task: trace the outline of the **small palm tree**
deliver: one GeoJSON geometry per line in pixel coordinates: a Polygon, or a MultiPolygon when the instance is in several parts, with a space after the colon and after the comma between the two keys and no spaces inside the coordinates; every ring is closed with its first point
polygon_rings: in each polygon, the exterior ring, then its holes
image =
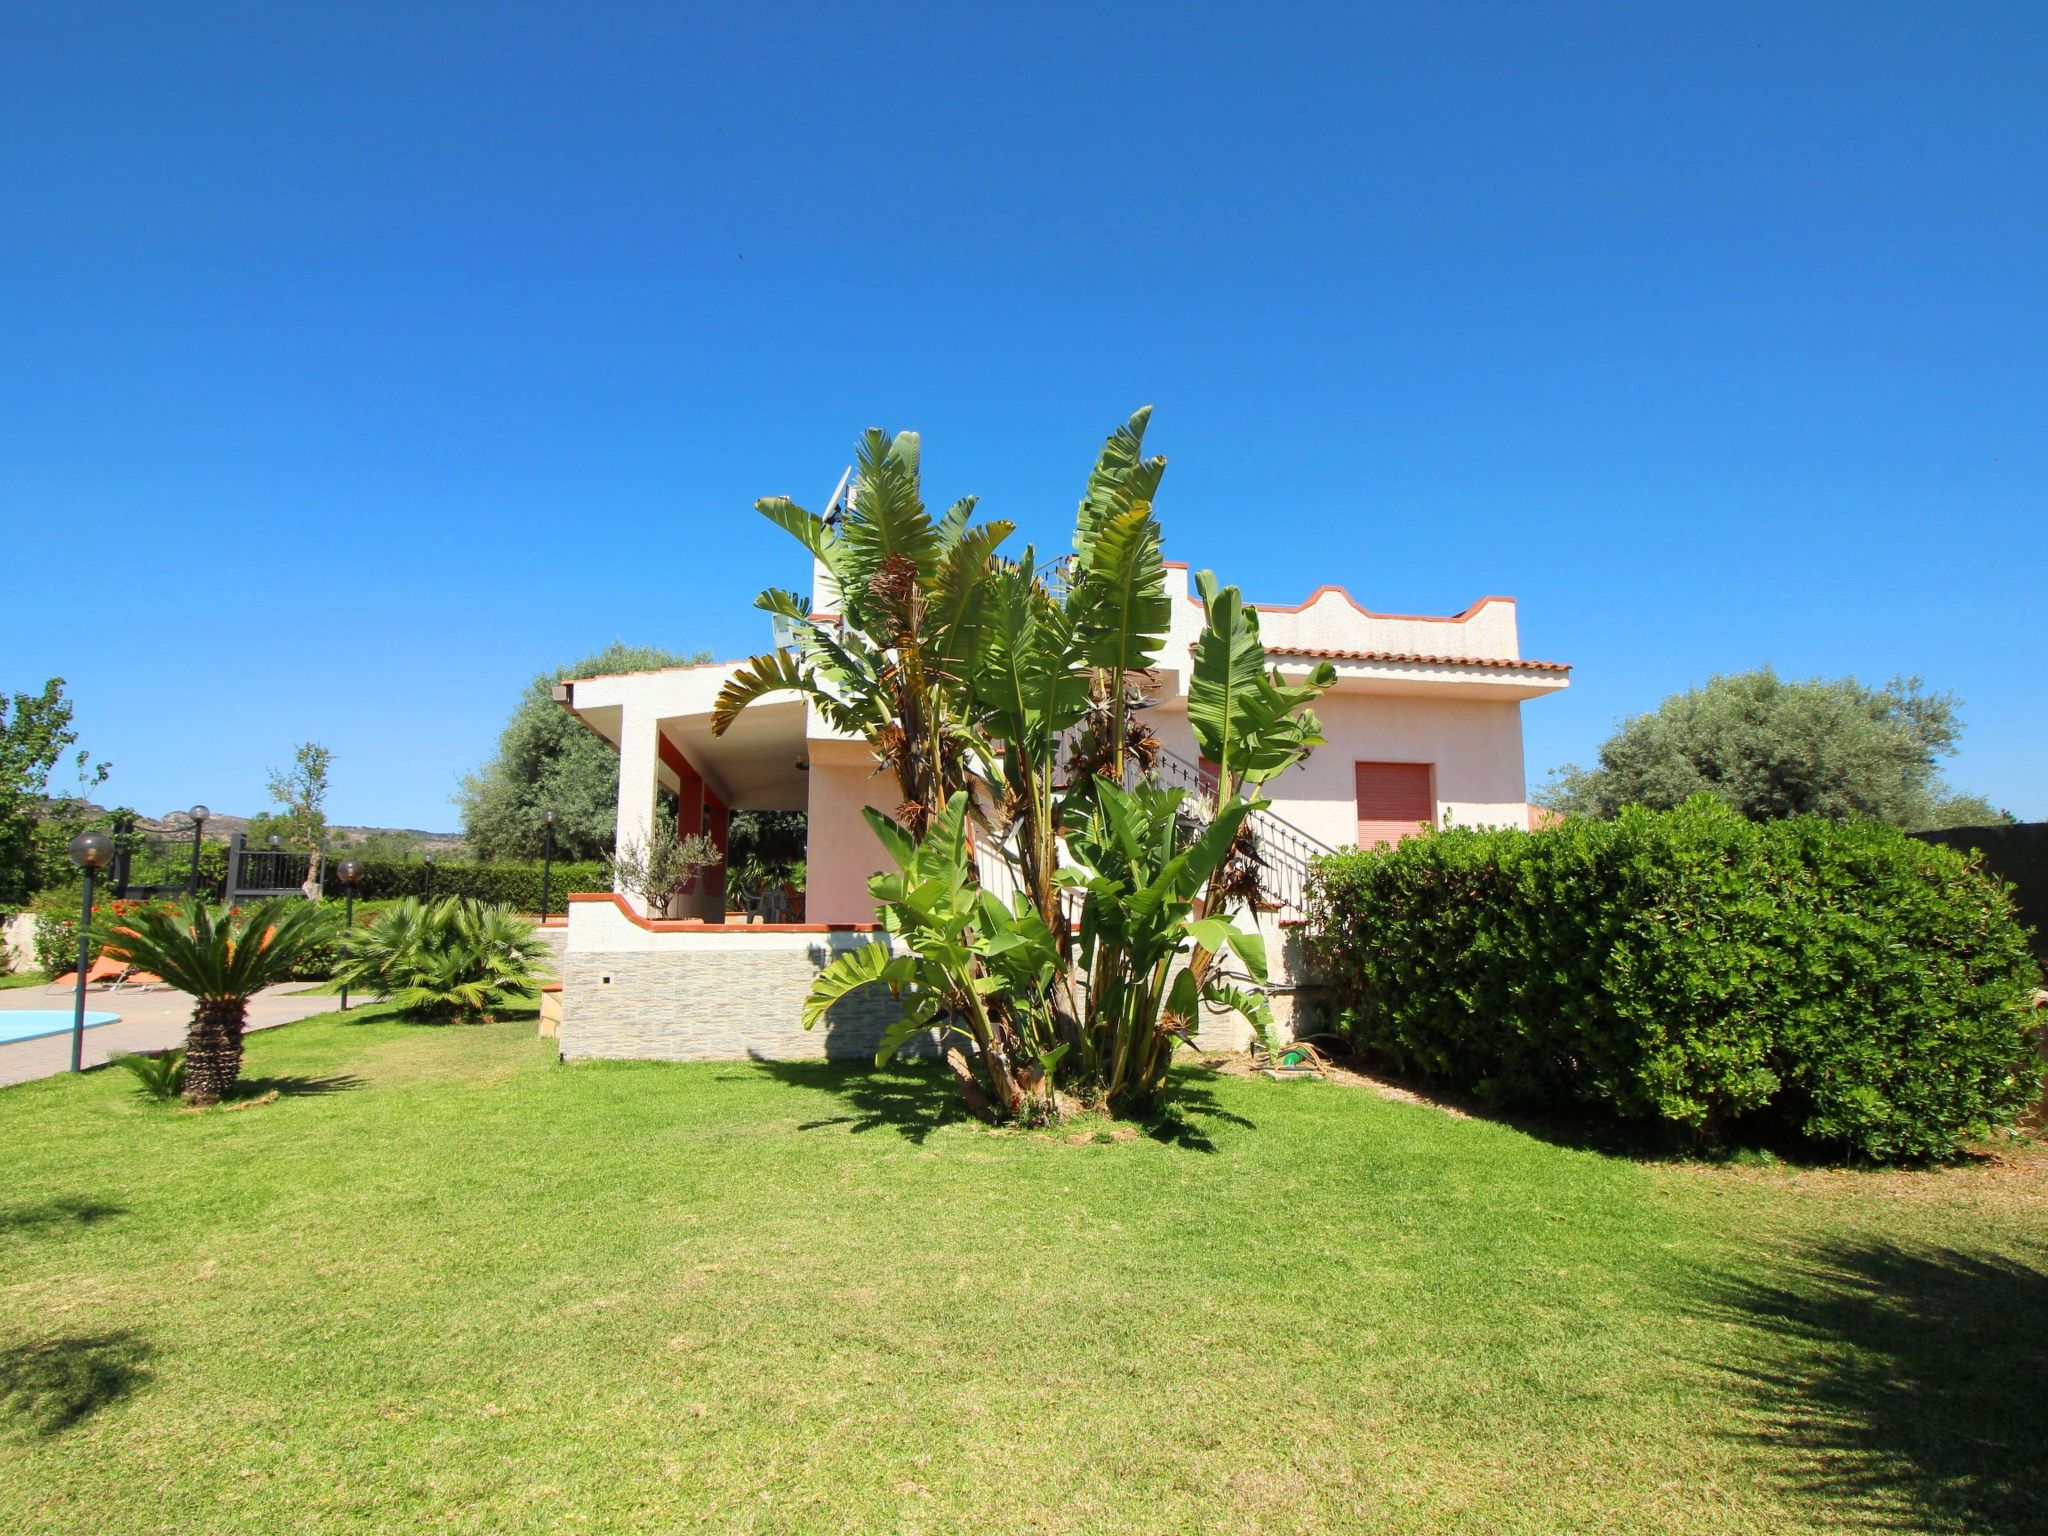
{"type": "Polygon", "coordinates": [[[248,1000],[266,986],[288,979],[295,963],[307,951],[331,941],[332,917],[317,904],[285,897],[233,912],[196,902],[182,906],[147,906],[102,918],[96,928],[103,950],[161,977],[166,984],[196,1000],[185,1049],[183,1098],[191,1105],[216,1104],[232,1090],[239,1077],[248,1000]]]}
{"type": "Polygon", "coordinates": [[[407,899],[346,939],[338,980],[388,999],[410,1015],[452,1015],[469,1020],[489,1021],[497,1010],[537,996],[551,954],[530,923],[503,907],[486,906],[455,897],[429,904],[407,899]]]}

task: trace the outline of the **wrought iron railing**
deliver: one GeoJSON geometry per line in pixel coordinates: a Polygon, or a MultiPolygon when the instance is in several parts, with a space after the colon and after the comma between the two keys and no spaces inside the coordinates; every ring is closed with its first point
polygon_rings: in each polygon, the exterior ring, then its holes
{"type": "MultiPolygon", "coordinates": [[[[1285,917],[1305,917],[1308,888],[1315,858],[1336,852],[1331,846],[1268,810],[1258,810],[1247,818],[1252,853],[1259,863],[1258,882],[1263,905],[1285,917]]],[[[1166,786],[1187,789],[1186,809],[1203,822],[1212,816],[1219,787],[1215,774],[1162,748],[1157,753],[1147,775],[1166,786]]]]}
{"type": "MultiPolygon", "coordinates": [[[[1267,809],[1249,816],[1250,855],[1257,860],[1260,905],[1284,918],[1304,918],[1314,860],[1336,850],[1267,809]]],[[[1133,784],[1142,776],[1189,792],[1183,806],[1185,813],[1200,824],[1213,817],[1218,783],[1206,769],[1161,749],[1147,770],[1131,769],[1127,775],[1133,784]]],[[[976,870],[982,886],[1007,903],[1024,888],[1014,840],[980,836],[975,843],[976,870]]],[[[1079,893],[1067,892],[1062,903],[1071,921],[1079,918],[1079,893]]]]}
{"type": "Polygon", "coordinates": [[[109,879],[115,897],[159,897],[192,895],[197,885],[196,832],[140,831],[132,819],[116,818],[112,828],[116,851],[109,879]]]}

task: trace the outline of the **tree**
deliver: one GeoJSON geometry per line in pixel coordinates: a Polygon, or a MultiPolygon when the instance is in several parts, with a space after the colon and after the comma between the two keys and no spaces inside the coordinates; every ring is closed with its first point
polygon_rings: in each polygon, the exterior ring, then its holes
{"type": "Polygon", "coordinates": [[[630,835],[619,840],[617,850],[604,859],[614,886],[642,899],[652,916],[669,916],[674,901],[705,868],[717,862],[719,854],[710,839],[700,834],[682,834],[673,816],[664,815],[656,820],[645,838],[630,835]]]}
{"type": "Polygon", "coordinates": [[[1668,697],[1655,712],[1632,717],[1602,747],[1596,769],[1565,765],[1537,795],[1538,801],[1569,814],[1608,817],[1629,803],[1669,810],[1704,791],[1756,821],[1810,814],[1840,821],[1865,816],[1909,830],[2010,820],[1980,797],[1952,795],[1937,772],[1937,758],[1953,753],[1962,728],[1954,695],[1928,692],[1919,678],[1896,679],[1874,690],[1852,678],[1783,680],[1768,665],[1749,672],[1715,676],[1703,687],[1668,697]]]}
{"type": "Polygon", "coordinates": [[[64,696],[64,679],[51,678],[39,694],[18,693],[0,700],[0,907],[21,903],[51,881],[53,848],[49,838],[37,836],[40,823],[53,819],[69,841],[77,814],[91,788],[106,781],[110,765],[93,762],[85,749],[77,750],[74,761],[79,781],[79,794],[53,805],[47,801],[50,775],[78,739],[72,727],[73,705],[64,696]]]}
{"type": "Polygon", "coordinates": [[[307,873],[301,888],[309,901],[318,897],[320,886],[321,863],[327,824],[324,810],[332,753],[317,743],[300,744],[289,767],[270,771],[266,787],[270,796],[282,808],[283,840],[307,855],[307,873]]]}
{"type": "Polygon", "coordinates": [[[833,577],[838,615],[816,620],[800,595],[771,588],[756,605],[790,623],[796,643],[736,668],[713,712],[718,733],[757,698],[800,692],[839,728],[862,735],[900,793],[899,814],[865,813],[892,867],[869,882],[893,941],[845,951],[820,972],[803,1014],[810,1027],[847,993],[879,983],[903,1001],[903,1016],[884,1033],[878,1062],[931,1029],[968,1105],[989,1118],[1041,1119],[1061,1112],[1055,1073],[1116,1109],[1147,1110],[1162,1098],[1175,1045],[1191,1040],[1201,1005],[1233,1009],[1270,1029],[1264,995],[1230,983],[1217,962],[1227,951],[1256,983],[1265,977],[1264,943],[1226,916],[1228,901],[1256,902],[1250,818],[1267,804],[1254,789],[1323,739],[1306,705],[1335,678],[1327,663],[1293,687],[1267,668],[1255,612],[1205,571],[1197,578],[1206,616],[1190,683],[1189,716],[1204,755],[1222,765],[1213,805],[1145,778],[1158,750],[1139,714],[1138,678],[1158,661],[1171,620],[1154,498],[1166,461],[1141,452],[1149,408],[1108,438],[1080,501],[1072,555],[1043,568],[1029,546],[1013,562],[996,555],[1014,525],[974,522],[972,497],[933,519],[922,501],[917,434],[865,434],[852,503],[833,523],[777,497],[757,509],[802,542],[833,577]],[[1017,894],[1007,903],[983,886],[997,860],[1017,894]]]}
{"type": "Polygon", "coordinates": [[[98,917],[93,933],[102,950],[155,974],[195,1000],[184,1056],[184,1098],[192,1105],[214,1104],[231,1092],[239,1077],[248,1000],[265,987],[288,978],[301,955],[331,941],[333,924],[330,908],[284,896],[234,913],[195,902],[181,908],[142,905],[124,913],[98,917]]]}
{"type": "Polygon", "coordinates": [[[569,678],[648,671],[709,661],[709,652],[686,654],[614,643],[601,651],[532,679],[501,734],[495,755],[462,782],[456,797],[470,850],[478,860],[537,860],[545,851],[544,812],[556,811],[555,850],[560,859],[595,859],[613,851],[619,766],[616,751],[553,700],[554,684],[569,678]]]}
{"type": "Polygon", "coordinates": [[[331,857],[345,856],[364,861],[408,862],[420,856],[425,846],[417,833],[401,829],[376,828],[365,830],[358,836],[344,843],[330,844],[329,853],[331,857]]]}

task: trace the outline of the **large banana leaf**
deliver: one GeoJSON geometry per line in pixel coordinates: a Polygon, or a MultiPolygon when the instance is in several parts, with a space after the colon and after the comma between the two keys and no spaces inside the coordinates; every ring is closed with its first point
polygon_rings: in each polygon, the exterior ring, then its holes
{"type": "Polygon", "coordinates": [[[1269,673],[1255,609],[1245,606],[1236,587],[1218,587],[1213,573],[1205,570],[1195,577],[1208,619],[1195,648],[1189,691],[1188,718],[1203,755],[1218,765],[1218,777],[1227,791],[1241,780],[1258,784],[1292,766],[1323,740],[1316,718],[1304,708],[1334,682],[1336,673],[1327,661],[1318,663],[1301,686],[1284,684],[1276,669],[1269,673]]]}
{"type": "Polygon", "coordinates": [[[758,699],[779,692],[796,692],[818,701],[833,724],[842,726],[844,703],[821,686],[817,673],[792,651],[774,651],[753,657],[733,671],[714,702],[712,730],[722,736],[742,709],[758,699]]]}
{"type": "Polygon", "coordinates": [[[891,438],[875,428],[865,432],[859,454],[857,486],[853,504],[836,529],[844,560],[841,595],[849,612],[858,607],[866,587],[889,557],[901,556],[911,561],[920,576],[928,579],[934,569],[941,535],[922,502],[919,474],[919,434],[904,431],[891,438]]]}
{"type": "Polygon", "coordinates": [[[768,497],[756,501],[756,508],[759,513],[790,533],[806,546],[814,556],[830,568],[835,565],[837,541],[832,529],[820,516],[804,509],[786,497],[768,497]]]}
{"type": "Polygon", "coordinates": [[[1153,503],[1167,463],[1162,455],[1147,460],[1142,455],[1143,438],[1153,408],[1145,405],[1108,438],[1092,471],[1077,513],[1075,552],[1087,563],[1100,530],[1105,523],[1136,505],[1153,503]]]}
{"type": "Polygon", "coordinates": [[[954,680],[967,680],[982,630],[993,552],[1014,530],[1015,524],[997,518],[954,536],[934,575],[926,602],[925,629],[928,663],[954,680]]]}
{"type": "Polygon", "coordinates": [[[1071,603],[1083,658],[1089,666],[1116,671],[1141,671],[1153,664],[1163,644],[1171,621],[1171,603],[1166,593],[1160,529],[1148,502],[1137,502],[1104,519],[1082,561],[1071,603]]]}
{"type": "Polygon", "coordinates": [[[1035,754],[1049,750],[1052,739],[1082,717],[1089,704],[1089,678],[1071,655],[1071,632],[1067,616],[1034,579],[1028,556],[1024,564],[994,572],[984,587],[978,649],[970,681],[976,703],[988,714],[987,727],[991,735],[1035,754]]]}
{"type": "Polygon", "coordinates": [[[860,988],[878,983],[899,985],[912,979],[917,964],[910,955],[895,956],[886,943],[871,943],[839,953],[817,974],[800,1012],[800,1021],[805,1029],[812,1029],[836,1002],[860,988]]]}

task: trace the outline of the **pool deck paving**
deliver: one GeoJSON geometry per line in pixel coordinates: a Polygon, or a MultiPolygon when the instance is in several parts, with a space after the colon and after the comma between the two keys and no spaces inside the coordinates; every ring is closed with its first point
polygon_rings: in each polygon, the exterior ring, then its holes
{"type": "MultiPolygon", "coordinates": [[[[111,990],[98,986],[87,991],[87,1011],[119,1014],[118,1022],[86,1028],[82,1063],[88,1068],[103,1064],[115,1053],[159,1050],[183,1043],[192,1008],[191,999],[173,990],[111,990]]],[[[60,1074],[69,1069],[71,1037],[69,1032],[0,1044],[0,1087],[60,1074]]],[[[278,1026],[338,1008],[338,997],[305,994],[305,983],[293,982],[267,989],[251,999],[246,1028],[251,1031],[278,1026]]],[[[71,1011],[75,997],[69,988],[21,987],[0,991],[0,1012],[33,1009],[71,1011]]]]}

